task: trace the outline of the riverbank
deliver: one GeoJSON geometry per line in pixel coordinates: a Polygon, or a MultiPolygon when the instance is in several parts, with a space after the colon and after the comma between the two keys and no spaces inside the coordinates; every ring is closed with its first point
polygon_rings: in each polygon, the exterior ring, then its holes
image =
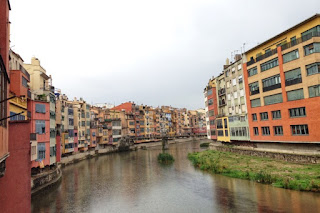
{"type": "Polygon", "coordinates": [[[36,175],[31,176],[31,194],[32,196],[36,194],[41,191],[46,190],[50,188],[56,184],[61,180],[62,176],[61,166],[59,164],[58,166],[54,168],[47,171],[45,171],[36,175]]]}
{"type": "Polygon", "coordinates": [[[264,157],[248,156],[229,152],[225,152],[214,150],[208,150],[203,152],[189,153],[188,157],[192,162],[194,166],[198,167],[202,170],[208,171],[216,174],[220,174],[229,177],[251,180],[261,183],[271,184],[276,187],[304,191],[320,192],[320,164],[301,164],[276,160],[264,157]]]}

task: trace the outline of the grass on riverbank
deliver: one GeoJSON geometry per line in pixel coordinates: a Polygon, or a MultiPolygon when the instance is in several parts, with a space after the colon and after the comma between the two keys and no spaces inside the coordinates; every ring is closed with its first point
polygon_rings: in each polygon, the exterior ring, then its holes
{"type": "Polygon", "coordinates": [[[158,162],[164,164],[170,164],[174,162],[174,160],[173,156],[168,153],[160,153],[158,156],[158,162]]]}
{"type": "Polygon", "coordinates": [[[198,152],[188,154],[188,157],[196,167],[198,167],[202,170],[204,170],[230,177],[251,180],[261,183],[271,184],[276,187],[304,191],[309,191],[320,192],[320,165],[308,164],[309,165],[291,163],[283,161],[279,161],[272,159],[259,157],[240,155],[233,153],[209,150],[200,153],[198,152]]]}

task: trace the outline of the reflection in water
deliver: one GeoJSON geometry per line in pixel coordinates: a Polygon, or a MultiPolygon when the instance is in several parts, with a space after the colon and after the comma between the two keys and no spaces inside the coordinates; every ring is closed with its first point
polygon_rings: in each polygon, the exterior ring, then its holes
{"type": "Polygon", "coordinates": [[[126,153],[115,153],[86,160],[64,168],[61,184],[49,191],[33,197],[32,212],[316,212],[320,207],[320,194],[306,193],[275,188],[268,185],[258,184],[253,182],[209,174],[194,168],[187,158],[187,152],[199,151],[199,142],[170,145],[170,153],[176,158],[172,166],[164,166],[157,163],[157,156],[161,151],[161,147],[153,148],[126,153]]]}

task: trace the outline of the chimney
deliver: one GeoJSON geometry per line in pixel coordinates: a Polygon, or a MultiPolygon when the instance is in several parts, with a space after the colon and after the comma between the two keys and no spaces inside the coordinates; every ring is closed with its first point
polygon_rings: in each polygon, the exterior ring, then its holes
{"type": "Polygon", "coordinates": [[[226,69],[229,65],[230,63],[228,57],[226,60],[226,63],[223,67],[223,69],[226,69]]]}

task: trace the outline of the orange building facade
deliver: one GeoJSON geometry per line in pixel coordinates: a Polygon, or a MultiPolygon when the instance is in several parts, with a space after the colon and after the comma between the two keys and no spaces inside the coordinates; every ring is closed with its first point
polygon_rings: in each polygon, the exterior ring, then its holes
{"type": "Polygon", "coordinates": [[[316,15],[306,20],[278,35],[249,50],[245,54],[248,63],[243,63],[244,77],[246,88],[246,99],[248,107],[248,117],[250,133],[250,140],[253,142],[264,142],[315,143],[320,142],[320,132],[318,129],[320,114],[319,108],[320,98],[320,14],[316,15]]]}

